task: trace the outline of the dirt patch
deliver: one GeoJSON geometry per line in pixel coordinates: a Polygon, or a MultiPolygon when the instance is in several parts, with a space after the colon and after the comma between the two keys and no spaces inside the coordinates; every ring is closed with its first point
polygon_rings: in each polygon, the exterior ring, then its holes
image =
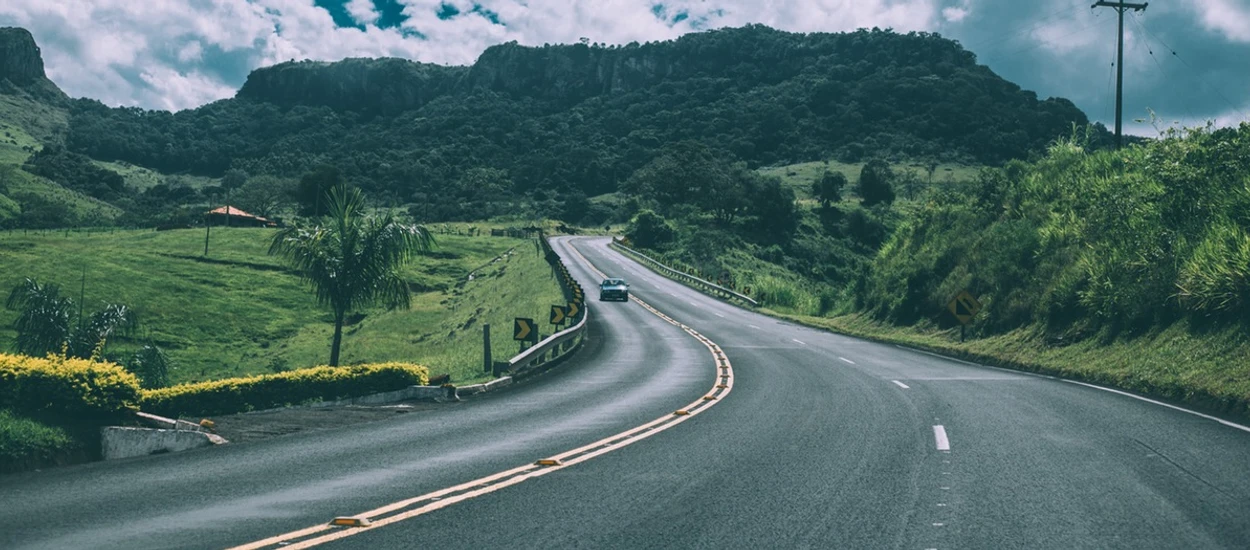
{"type": "Polygon", "coordinates": [[[298,407],[211,417],[217,433],[232,443],[240,443],[300,432],[319,431],[349,425],[369,423],[403,414],[430,410],[441,405],[437,403],[411,401],[394,405],[372,406],[298,407]]]}

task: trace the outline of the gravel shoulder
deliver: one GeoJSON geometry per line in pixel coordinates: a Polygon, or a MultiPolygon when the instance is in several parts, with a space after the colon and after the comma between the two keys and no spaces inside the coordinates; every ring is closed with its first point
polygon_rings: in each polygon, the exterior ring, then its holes
{"type": "Polygon", "coordinates": [[[210,417],[218,434],[233,444],[259,440],[295,433],[326,430],[348,425],[363,424],[393,417],[399,414],[418,413],[440,407],[441,403],[410,401],[391,405],[373,406],[351,405],[319,407],[294,407],[210,417]]]}

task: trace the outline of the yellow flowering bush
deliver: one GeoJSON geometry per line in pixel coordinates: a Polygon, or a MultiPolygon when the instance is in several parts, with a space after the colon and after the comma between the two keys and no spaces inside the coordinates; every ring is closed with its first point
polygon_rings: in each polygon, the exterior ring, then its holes
{"type": "Polygon", "coordinates": [[[133,408],[139,401],[139,382],[135,376],[117,364],[51,355],[45,358],[0,353],[0,409],[9,409],[20,414],[75,422],[104,423],[133,408]]]}
{"type": "Polygon", "coordinates": [[[272,408],[315,401],[340,399],[402,389],[412,385],[426,385],[430,374],[426,367],[408,363],[391,362],[386,363],[339,367],[322,366],[273,374],[202,382],[142,391],[141,407],[143,411],[167,416],[225,414],[272,408]]]}

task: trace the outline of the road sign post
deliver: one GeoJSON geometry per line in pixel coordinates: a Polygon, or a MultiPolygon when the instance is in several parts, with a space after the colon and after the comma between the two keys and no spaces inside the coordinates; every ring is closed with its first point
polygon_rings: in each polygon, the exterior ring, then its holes
{"type": "Polygon", "coordinates": [[[521,350],[525,349],[527,343],[538,343],[538,334],[537,325],[532,319],[526,318],[514,318],[514,340],[520,342],[521,350]]]}
{"type": "Polygon", "coordinates": [[[551,308],[549,323],[558,327],[562,326],[567,317],[567,311],[564,306],[556,305],[552,305],[551,308]]]}
{"type": "Polygon", "coordinates": [[[948,304],[947,308],[951,313],[961,324],[961,334],[960,343],[964,342],[966,326],[972,322],[976,315],[982,309],[982,304],[966,290],[961,290],[948,304]]]}
{"type": "Polygon", "coordinates": [[[484,362],[484,372],[492,372],[493,365],[492,358],[492,354],[490,338],[490,324],[484,324],[483,327],[484,362]]]}

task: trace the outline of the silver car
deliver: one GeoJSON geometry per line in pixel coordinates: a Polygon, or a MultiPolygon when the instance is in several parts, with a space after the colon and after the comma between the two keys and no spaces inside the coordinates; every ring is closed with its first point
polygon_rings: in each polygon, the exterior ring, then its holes
{"type": "Polygon", "coordinates": [[[616,278],[607,278],[600,285],[600,292],[599,301],[605,301],[612,300],[629,301],[628,284],[624,279],[616,278]]]}

